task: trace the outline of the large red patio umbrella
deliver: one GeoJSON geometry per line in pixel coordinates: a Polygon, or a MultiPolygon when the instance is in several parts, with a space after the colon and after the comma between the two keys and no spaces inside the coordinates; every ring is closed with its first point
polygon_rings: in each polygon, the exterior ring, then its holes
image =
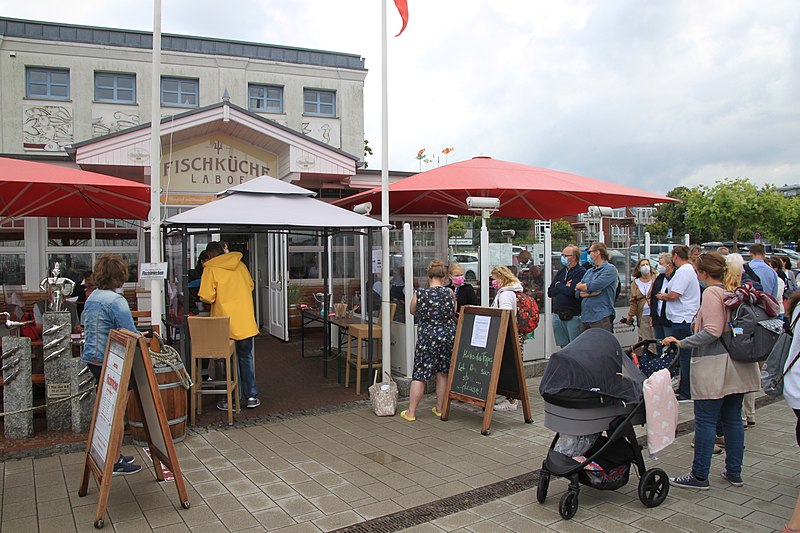
{"type": "MultiPolygon", "coordinates": [[[[493,216],[546,220],[586,212],[590,206],[623,207],[677,201],[668,197],[613,183],[554,170],[498,160],[483,156],[439,167],[404,179],[389,185],[390,210],[392,214],[473,214],[466,206],[466,197],[492,197],[500,199],[500,208],[493,216]]],[[[373,204],[372,214],[381,214],[381,188],[376,188],[333,202],[342,207],[351,207],[369,201],[373,204]]]]}
{"type": "Polygon", "coordinates": [[[50,164],[6,158],[0,158],[0,221],[12,217],[35,216],[49,216],[146,220],[150,209],[150,189],[148,185],[92,172],[50,164]]]}

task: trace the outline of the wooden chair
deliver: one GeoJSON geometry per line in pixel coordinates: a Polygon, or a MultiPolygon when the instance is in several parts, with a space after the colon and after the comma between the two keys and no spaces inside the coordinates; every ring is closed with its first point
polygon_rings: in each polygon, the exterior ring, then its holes
{"type": "MultiPolygon", "coordinates": [[[[368,353],[362,354],[362,346],[369,340],[369,324],[364,323],[362,324],[353,324],[348,326],[347,335],[348,335],[346,353],[346,367],[345,386],[349,388],[350,368],[351,364],[355,366],[356,395],[360,395],[361,379],[361,370],[365,369],[369,367],[368,353]],[[351,348],[351,340],[355,339],[357,352],[354,357],[351,348]]],[[[382,323],[382,308],[379,317],[378,323],[373,325],[373,339],[382,342],[382,328],[379,324],[382,323]]],[[[382,369],[382,361],[379,356],[377,360],[373,359],[372,366],[373,369],[382,369]]],[[[396,302],[390,305],[390,321],[393,320],[397,306],[396,302]]],[[[380,350],[375,350],[373,354],[379,354],[380,350]]]]}
{"type": "Polygon", "coordinates": [[[236,355],[235,341],[230,338],[230,317],[203,317],[189,316],[188,322],[191,344],[191,354],[190,358],[192,385],[190,410],[191,408],[190,424],[195,424],[197,414],[202,414],[202,395],[226,395],[228,408],[228,425],[233,425],[233,408],[238,414],[241,408],[239,396],[238,369],[238,359],[236,355]],[[202,381],[201,368],[201,359],[225,359],[225,380],[202,381]],[[225,385],[225,389],[216,389],[215,385],[225,385]]]}
{"type": "Polygon", "coordinates": [[[131,311],[132,317],[133,315],[134,322],[137,327],[142,326],[142,327],[151,325],[151,311],[147,310],[142,311],[131,311]]]}

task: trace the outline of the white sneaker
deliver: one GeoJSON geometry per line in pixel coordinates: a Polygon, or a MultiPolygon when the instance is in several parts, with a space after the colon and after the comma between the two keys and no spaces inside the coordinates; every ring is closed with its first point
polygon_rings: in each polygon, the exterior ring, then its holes
{"type": "Polygon", "coordinates": [[[494,405],[494,411],[515,411],[518,407],[518,402],[512,403],[506,399],[498,404],[494,405]]]}

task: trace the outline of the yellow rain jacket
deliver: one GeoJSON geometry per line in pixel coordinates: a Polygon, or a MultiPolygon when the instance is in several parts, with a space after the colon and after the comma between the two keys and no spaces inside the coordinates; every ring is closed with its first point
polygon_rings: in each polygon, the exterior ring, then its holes
{"type": "Polygon", "coordinates": [[[204,265],[199,292],[199,298],[203,301],[211,304],[211,316],[230,316],[230,338],[237,340],[243,340],[257,335],[259,331],[255,318],[252,293],[254,289],[254,282],[246,266],[241,261],[243,255],[239,252],[233,252],[217,256],[207,261],[204,265]]]}

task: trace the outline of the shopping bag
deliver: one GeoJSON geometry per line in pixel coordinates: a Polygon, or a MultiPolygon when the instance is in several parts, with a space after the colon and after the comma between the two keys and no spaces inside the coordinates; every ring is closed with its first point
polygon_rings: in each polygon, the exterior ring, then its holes
{"type": "Polygon", "coordinates": [[[374,413],[378,416],[394,416],[396,411],[398,400],[398,390],[397,385],[388,372],[384,372],[385,379],[389,379],[380,383],[377,382],[378,372],[376,369],[373,385],[369,387],[369,394],[374,413]]]}

